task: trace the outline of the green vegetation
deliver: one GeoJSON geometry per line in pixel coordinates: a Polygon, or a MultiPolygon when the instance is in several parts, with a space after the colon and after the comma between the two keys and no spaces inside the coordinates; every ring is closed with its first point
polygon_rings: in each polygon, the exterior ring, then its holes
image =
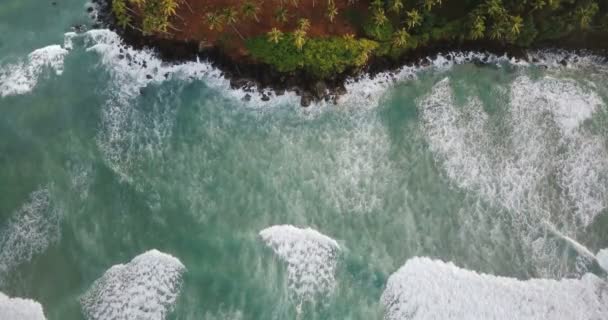
{"type": "Polygon", "coordinates": [[[300,48],[294,45],[298,35],[292,33],[276,36],[274,32],[266,37],[256,37],[247,40],[246,45],[252,56],[263,62],[275,66],[280,72],[290,72],[298,70],[304,70],[318,77],[326,77],[343,72],[349,68],[355,68],[363,66],[368,60],[373,50],[377,48],[377,42],[365,39],[355,39],[351,36],[337,37],[309,38],[300,48]]]}
{"type": "Polygon", "coordinates": [[[588,35],[602,35],[605,40],[608,33],[608,1],[602,0],[366,0],[246,0],[223,7],[220,1],[207,1],[214,11],[202,13],[194,13],[187,0],[112,0],[112,8],[119,26],[135,28],[145,34],[156,34],[162,37],[171,35],[171,30],[177,30],[174,25],[187,24],[180,16],[178,10],[182,4],[196,16],[207,32],[214,33],[214,38],[221,39],[224,32],[236,33],[241,42],[234,47],[240,48],[254,59],[273,65],[281,71],[305,70],[317,76],[326,77],[334,73],[362,66],[372,56],[382,56],[396,59],[416,48],[438,43],[458,44],[467,41],[489,41],[499,44],[527,47],[536,43],[566,39],[579,40],[588,35]],[[251,26],[260,22],[262,16],[270,20],[271,26],[251,34],[251,26]],[[330,30],[342,30],[346,23],[355,34],[343,34],[330,30]],[[319,11],[313,16],[304,16],[300,12],[319,11]],[[243,27],[241,23],[249,23],[248,28],[243,27]]]}
{"type": "Polygon", "coordinates": [[[177,10],[180,4],[180,0],[112,0],[112,9],[117,21],[118,25],[124,28],[128,26],[140,30],[142,33],[147,35],[155,33],[167,33],[169,29],[176,29],[170,22],[170,18],[177,15],[177,10]],[[141,17],[140,26],[137,27],[132,24],[133,20],[132,15],[141,17]]]}

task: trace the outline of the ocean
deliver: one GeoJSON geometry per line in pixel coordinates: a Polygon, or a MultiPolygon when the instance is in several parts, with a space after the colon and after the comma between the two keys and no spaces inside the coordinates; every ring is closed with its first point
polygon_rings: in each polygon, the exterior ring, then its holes
{"type": "Polygon", "coordinates": [[[174,319],[238,320],[299,319],[608,319],[608,60],[596,55],[563,51],[530,51],[526,60],[475,52],[448,52],[396,71],[349,80],[337,104],[318,102],[304,109],[292,91],[281,95],[265,90],[271,101],[262,101],[262,94],[230,89],[229,81],[206,60],[177,64],[162,63],[152,52],[129,48],[114,31],[92,28],[95,11],[87,13],[83,0],[3,0],[0,4],[0,318],[65,320],[174,319]],[[73,32],[71,25],[87,24],[86,32],[73,32]]]}

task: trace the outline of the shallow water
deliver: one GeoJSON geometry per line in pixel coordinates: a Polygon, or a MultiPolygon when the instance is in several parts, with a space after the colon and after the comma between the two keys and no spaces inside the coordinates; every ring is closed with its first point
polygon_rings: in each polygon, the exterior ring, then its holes
{"type": "MultiPolygon", "coordinates": [[[[32,0],[1,2],[0,6],[0,293],[37,300],[48,319],[128,319],[142,314],[146,319],[394,319],[424,319],[426,314],[386,313],[382,297],[390,277],[409,260],[417,256],[441,260],[466,269],[458,279],[445,278],[451,267],[439,262],[405,270],[446,284],[454,294],[473,294],[485,286],[515,286],[514,298],[494,301],[515,314],[526,314],[516,298],[541,283],[543,292],[555,292],[554,298],[529,303],[559,305],[563,293],[606,291],[606,275],[593,255],[608,245],[608,65],[598,57],[539,52],[529,53],[540,61],[534,65],[504,58],[464,53],[433,59],[427,67],[406,67],[395,73],[349,83],[350,93],[335,106],[319,104],[303,110],[292,92],[264,103],[256,94],[249,103],[240,100],[246,93],[229,89],[220,72],[204,62],[165,66],[148,52],[139,52],[122,45],[114,32],[94,29],[83,34],[71,34],[68,26],[89,21],[81,0],[59,0],[57,6],[32,0]],[[470,271],[488,274],[477,280],[470,271]],[[487,60],[485,65],[471,62],[472,58],[487,60]],[[124,292],[134,295],[127,305],[124,292]],[[557,62],[569,58],[567,68],[557,62]],[[552,282],[569,277],[574,282],[552,282]]],[[[427,306],[441,286],[419,281],[419,300],[406,298],[402,310],[427,306]]],[[[580,316],[607,318],[606,309],[597,308],[580,316]]],[[[465,315],[485,312],[464,304],[465,315]]],[[[593,307],[590,297],[571,307],[593,307]]]]}

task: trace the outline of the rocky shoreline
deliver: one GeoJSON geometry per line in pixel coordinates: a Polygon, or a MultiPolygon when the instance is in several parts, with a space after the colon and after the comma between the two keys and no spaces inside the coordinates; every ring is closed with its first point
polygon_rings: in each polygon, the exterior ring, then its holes
{"type": "MultiPolygon", "coordinates": [[[[405,65],[423,65],[428,63],[428,59],[451,52],[471,51],[527,60],[526,50],[538,49],[555,50],[564,49],[576,52],[582,51],[608,57],[608,39],[604,36],[587,36],[537,44],[531,47],[524,48],[492,41],[473,41],[437,43],[413,50],[396,60],[392,60],[380,57],[372,57],[363,69],[352,69],[325,79],[318,79],[305,72],[299,71],[287,73],[279,72],[269,65],[249,60],[236,61],[217,47],[205,47],[194,41],[180,41],[144,35],[137,31],[129,28],[124,29],[117,26],[110,9],[112,0],[92,0],[97,8],[97,23],[116,32],[124,39],[125,43],[137,49],[148,48],[154,50],[163,61],[176,63],[181,62],[194,61],[198,59],[207,60],[223,72],[224,76],[230,81],[230,86],[235,89],[242,89],[247,93],[242,100],[249,100],[255,89],[262,95],[262,100],[267,101],[271,98],[263,92],[269,89],[280,95],[291,90],[301,97],[301,106],[306,107],[316,101],[336,102],[338,97],[346,93],[345,83],[347,79],[355,79],[366,74],[373,76],[379,73],[395,71],[405,65]]],[[[483,60],[477,63],[484,64],[483,60]]]]}

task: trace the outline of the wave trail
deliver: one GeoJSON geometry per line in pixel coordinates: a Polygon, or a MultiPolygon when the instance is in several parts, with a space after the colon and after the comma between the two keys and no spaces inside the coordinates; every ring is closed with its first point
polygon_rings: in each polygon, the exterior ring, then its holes
{"type": "Polygon", "coordinates": [[[59,210],[52,205],[51,201],[50,192],[46,187],[31,193],[27,202],[13,214],[6,225],[0,229],[0,285],[9,273],[21,264],[30,261],[34,256],[43,252],[53,243],[58,241],[60,237],[60,227],[61,215],[59,210]]]}
{"type": "Polygon", "coordinates": [[[264,229],[259,233],[262,239],[275,253],[279,257],[287,263],[288,281],[288,286],[298,301],[312,301],[317,294],[329,294],[335,289],[335,280],[334,276],[337,263],[337,257],[340,250],[339,244],[333,239],[310,228],[303,229],[288,225],[278,225],[264,229]]]}
{"type": "Polygon", "coordinates": [[[59,45],[51,45],[46,47],[38,49],[30,53],[23,61],[5,66],[0,68],[0,97],[29,93],[36,85],[39,79],[47,68],[53,71],[57,75],[63,74],[64,59],[69,52],[59,45]]]}

